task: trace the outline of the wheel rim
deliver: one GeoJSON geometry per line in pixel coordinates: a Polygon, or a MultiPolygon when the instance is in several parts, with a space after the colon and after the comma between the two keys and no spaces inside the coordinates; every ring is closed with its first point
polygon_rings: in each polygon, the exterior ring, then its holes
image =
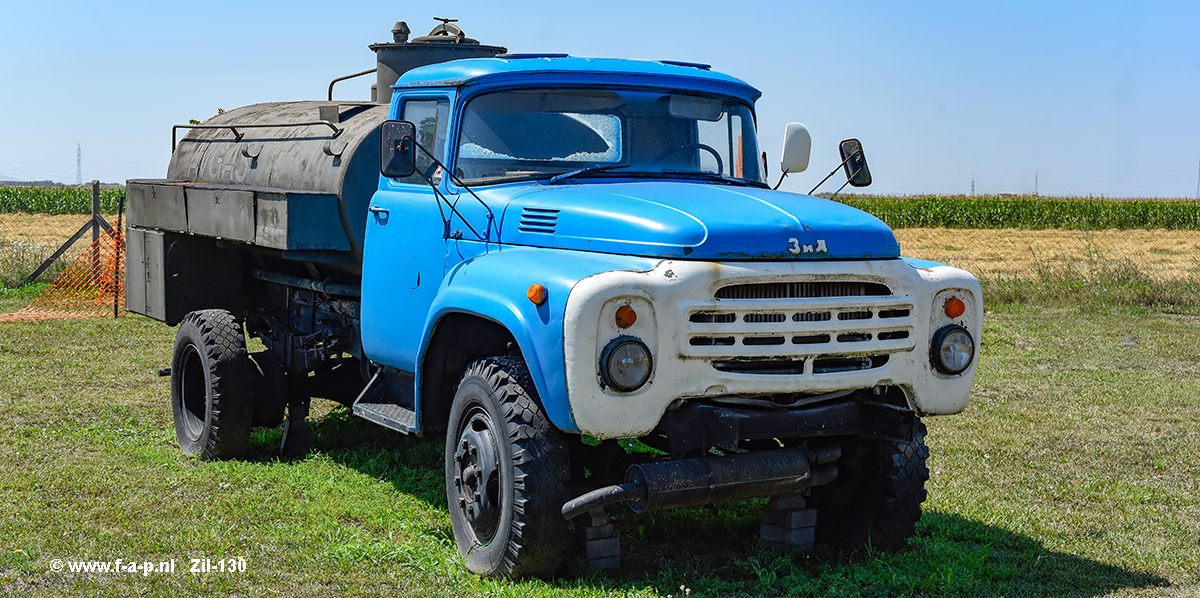
{"type": "Polygon", "coordinates": [[[194,345],[189,345],[184,349],[180,377],[180,400],[182,405],[181,414],[189,437],[193,440],[199,439],[203,432],[207,408],[207,393],[202,358],[194,345]]]}
{"type": "Polygon", "coordinates": [[[454,480],[457,507],[467,520],[479,544],[487,543],[494,537],[501,514],[500,495],[499,449],[496,439],[495,425],[487,412],[480,408],[475,408],[469,414],[460,430],[454,454],[454,480]]]}

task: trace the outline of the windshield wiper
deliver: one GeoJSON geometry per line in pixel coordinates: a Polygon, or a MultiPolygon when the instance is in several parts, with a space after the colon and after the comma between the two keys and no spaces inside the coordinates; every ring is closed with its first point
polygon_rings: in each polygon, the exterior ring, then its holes
{"type": "Polygon", "coordinates": [[[673,175],[694,176],[744,186],[751,186],[755,183],[744,179],[729,177],[713,173],[698,171],[665,170],[663,173],[673,175]]]}
{"type": "Polygon", "coordinates": [[[608,165],[596,165],[573,170],[554,176],[548,180],[548,184],[556,184],[584,173],[605,171],[629,167],[629,164],[610,164],[608,165]]]}

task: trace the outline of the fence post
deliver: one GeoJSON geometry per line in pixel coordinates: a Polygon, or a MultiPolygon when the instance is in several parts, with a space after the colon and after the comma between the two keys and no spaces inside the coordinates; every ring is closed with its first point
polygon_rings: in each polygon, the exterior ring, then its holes
{"type": "Polygon", "coordinates": [[[113,280],[113,314],[115,319],[120,316],[119,306],[120,298],[120,291],[123,287],[122,282],[123,272],[122,263],[124,248],[124,235],[122,218],[125,204],[125,196],[122,195],[119,202],[118,211],[116,222],[116,232],[114,236],[115,252],[113,280]]]}
{"type": "Polygon", "coordinates": [[[92,218],[92,268],[93,280],[99,279],[100,271],[100,259],[99,246],[100,226],[99,222],[100,208],[100,182],[97,180],[92,180],[92,208],[91,212],[92,218]]]}

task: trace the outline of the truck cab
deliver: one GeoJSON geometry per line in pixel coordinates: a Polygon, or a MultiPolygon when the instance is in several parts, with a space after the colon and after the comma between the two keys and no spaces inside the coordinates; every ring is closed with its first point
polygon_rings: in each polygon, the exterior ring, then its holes
{"type": "MultiPolygon", "coordinates": [[[[325,161],[311,166],[362,170],[374,155],[376,188],[351,197],[347,181],[327,201],[262,186],[222,187],[224,193],[244,192],[256,222],[240,240],[185,223],[162,229],[152,196],[180,187],[188,219],[205,222],[200,208],[222,210],[211,189],[175,163],[202,170],[205,157],[176,156],[170,181],[131,183],[131,219],[143,248],[129,262],[163,271],[130,301],[133,311],[183,323],[172,368],[174,409],[181,447],[209,457],[234,456],[251,426],[286,422],[293,442],[305,436],[308,397],[334,398],[368,420],[400,433],[444,436],[447,501],[455,538],[468,568],[485,575],[549,576],[575,547],[597,568],[619,564],[619,544],[610,516],[627,506],[639,512],[766,497],[761,534],[768,545],[794,549],[817,543],[900,548],[914,531],[928,476],[922,417],[958,413],[965,407],[974,375],[983,308],[979,284],[969,273],[949,266],[904,258],[892,232],[879,219],[835,201],[771,189],[766,153],[758,146],[754,103],[761,93],[747,83],[699,64],[495,53],[419,66],[398,74],[388,106],[335,112],[346,133],[291,138],[292,146],[340,150],[353,164],[325,161]],[[227,336],[257,335],[269,349],[261,355],[211,350],[213,329],[227,336]],[[214,267],[233,272],[237,288],[181,291],[214,267]],[[272,205],[285,212],[287,239],[261,226],[272,205]],[[245,394],[213,388],[222,368],[247,383],[245,394]],[[344,230],[345,237],[316,248],[308,231],[344,230]]],[[[808,163],[807,132],[793,124],[804,140],[784,150],[783,171],[798,172],[808,163]]],[[[226,114],[213,128],[239,126],[226,114]]],[[[238,139],[242,156],[261,155],[238,139]]]]}

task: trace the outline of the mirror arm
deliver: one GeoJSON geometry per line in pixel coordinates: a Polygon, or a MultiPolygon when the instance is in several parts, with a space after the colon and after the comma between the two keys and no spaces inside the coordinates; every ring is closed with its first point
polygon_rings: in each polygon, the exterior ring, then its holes
{"type": "MultiPolygon", "coordinates": [[[[812,195],[820,186],[830,178],[850,160],[861,153],[861,151],[856,151],[849,156],[848,156],[824,178],[808,192],[808,195],[812,195]]],[[[857,174],[857,170],[855,174],[857,174]]]]}
{"type": "MultiPolygon", "coordinates": [[[[465,226],[475,235],[476,239],[486,241],[486,237],[480,234],[456,208],[455,203],[450,202],[437,188],[431,177],[416,169],[426,181],[434,192],[443,221],[446,227],[445,233],[448,235],[451,222],[446,218],[441,206],[443,201],[454,215],[458,216],[465,226]]],[[[413,138],[413,145],[426,155],[453,180],[469,192],[487,211],[490,231],[490,225],[494,220],[494,215],[490,207],[485,203],[468,187],[462,184],[458,177],[454,176],[443,163],[413,138]]]]}
{"type": "MultiPolygon", "coordinates": [[[[858,175],[858,173],[862,171],[861,165],[850,177],[848,177],[846,182],[827,199],[832,200],[842,190],[847,186],[854,177],[858,175]]],[[[850,156],[853,157],[854,153],[850,156]]]]}
{"type": "Polygon", "coordinates": [[[422,147],[418,145],[423,152],[442,168],[444,173],[457,185],[465,190],[486,210],[489,223],[494,222],[495,218],[494,213],[488,204],[487,204],[467,185],[456,175],[452,172],[439,160],[422,147]]]}
{"type": "Polygon", "coordinates": [[[780,179],[778,181],[772,189],[773,190],[778,190],[778,189],[782,182],[787,176],[788,172],[782,172],[781,175],[780,179]]]}

